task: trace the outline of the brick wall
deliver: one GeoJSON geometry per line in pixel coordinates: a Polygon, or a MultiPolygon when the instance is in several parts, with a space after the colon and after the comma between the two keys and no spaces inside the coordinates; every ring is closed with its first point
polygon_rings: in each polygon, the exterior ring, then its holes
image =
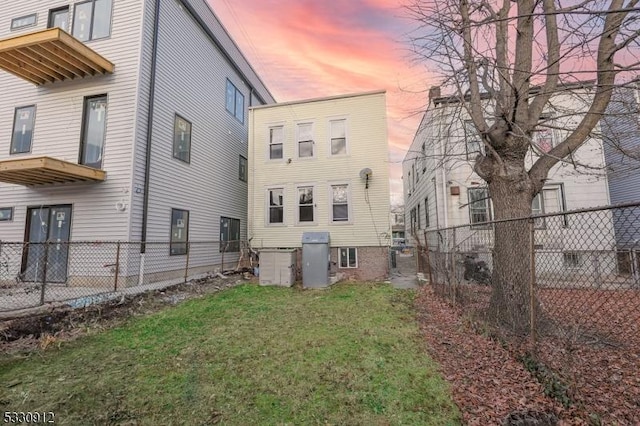
{"type": "MultiPolygon", "coordinates": [[[[357,247],[358,268],[338,268],[339,259],[338,248],[334,247],[330,249],[331,261],[331,275],[339,275],[344,279],[348,279],[362,281],[382,281],[387,279],[389,275],[389,254],[388,247],[357,247]]],[[[302,282],[302,248],[297,249],[296,264],[296,281],[302,282]]]]}
{"type": "Polygon", "coordinates": [[[361,281],[382,281],[388,278],[389,274],[389,252],[388,247],[357,247],[357,268],[339,268],[339,261],[338,248],[331,247],[331,272],[343,275],[347,279],[351,279],[361,281]]]}

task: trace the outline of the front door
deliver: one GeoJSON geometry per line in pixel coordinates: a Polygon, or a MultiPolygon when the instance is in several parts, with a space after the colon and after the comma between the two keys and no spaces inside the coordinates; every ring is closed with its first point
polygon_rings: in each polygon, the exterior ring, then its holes
{"type": "Polygon", "coordinates": [[[68,262],[71,215],[72,209],[68,204],[63,206],[46,206],[35,208],[29,208],[27,214],[27,231],[25,240],[27,244],[22,266],[22,277],[24,281],[35,282],[41,282],[44,274],[46,261],[46,282],[64,283],[67,278],[67,266],[68,262]],[[49,248],[45,253],[45,247],[49,248]]]}

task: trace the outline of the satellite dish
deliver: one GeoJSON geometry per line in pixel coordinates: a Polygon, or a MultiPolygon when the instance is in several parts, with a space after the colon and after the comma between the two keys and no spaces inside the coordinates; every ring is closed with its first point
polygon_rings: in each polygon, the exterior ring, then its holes
{"type": "Polygon", "coordinates": [[[372,170],[369,168],[365,168],[361,170],[359,174],[360,178],[363,179],[368,180],[372,175],[372,170]]]}
{"type": "Polygon", "coordinates": [[[369,180],[372,175],[372,170],[369,168],[364,168],[360,171],[359,175],[361,179],[365,180],[365,189],[368,189],[369,184],[369,180]]]}

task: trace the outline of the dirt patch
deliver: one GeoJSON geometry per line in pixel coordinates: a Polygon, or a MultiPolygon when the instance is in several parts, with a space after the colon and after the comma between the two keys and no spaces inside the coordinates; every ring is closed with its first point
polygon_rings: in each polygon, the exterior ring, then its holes
{"type": "MultiPolygon", "coordinates": [[[[530,347],[530,340],[509,334],[507,330],[497,330],[487,324],[486,314],[491,291],[490,287],[464,285],[456,287],[455,308],[439,296],[452,300],[452,292],[443,292],[441,287],[435,286],[438,297],[431,288],[419,299],[422,311],[429,312],[436,324],[430,326],[447,333],[450,325],[442,321],[454,321],[458,326],[448,339],[453,343],[449,353],[453,357],[477,357],[488,362],[486,372],[477,370],[466,376],[471,383],[498,380],[508,364],[503,367],[494,350],[510,354],[509,363],[516,361],[537,379],[545,394],[564,406],[558,417],[562,420],[569,414],[572,421],[593,424],[640,424],[640,300],[640,294],[637,290],[575,289],[560,289],[540,288],[538,292],[542,313],[540,317],[535,348],[530,347]],[[490,355],[484,354],[487,347],[492,348],[490,355]],[[469,354],[459,355],[468,350],[469,354]]],[[[441,361],[445,366],[460,365],[460,360],[451,361],[443,355],[441,361]]],[[[502,393],[519,392],[503,383],[502,393]]],[[[438,343],[432,347],[444,351],[438,343]]],[[[490,392],[487,400],[492,400],[490,392]]]]}
{"type": "Polygon", "coordinates": [[[427,341],[429,353],[440,365],[445,378],[450,382],[453,396],[462,413],[465,424],[474,425],[503,424],[508,425],[573,425],[588,424],[573,409],[564,407],[560,402],[546,395],[543,385],[527,370],[523,364],[512,357],[508,349],[499,341],[487,335],[479,334],[475,324],[470,323],[462,310],[452,307],[447,303],[436,297],[431,288],[427,286],[420,290],[416,301],[421,329],[427,341]]]}
{"type": "Polygon", "coordinates": [[[73,339],[122,324],[128,318],[153,313],[185,301],[221,291],[240,284],[256,282],[254,277],[235,273],[226,278],[210,277],[192,281],[161,289],[119,298],[77,309],[66,306],[53,308],[46,312],[39,312],[33,315],[0,322],[0,353],[9,353],[26,352],[38,349],[43,349],[52,344],[73,339]]]}

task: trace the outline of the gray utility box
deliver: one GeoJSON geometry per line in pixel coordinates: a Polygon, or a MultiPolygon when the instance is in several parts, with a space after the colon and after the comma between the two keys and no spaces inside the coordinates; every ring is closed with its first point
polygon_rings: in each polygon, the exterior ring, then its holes
{"type": "Polygon", "coordinates": [[[302,260],[303,266],[302,270],[303,278],[303,288],[321,288],[328,287],[330,283],[329,276],[329,255],[330,257],[329,244],[330,240],[329,236],[329,232],[304,232],[302,238],[302,260]]]}
{"type": "Polygon", "coordinates": [[[260,285],[273,285],[290,287],[295,283],[296,260],[296,250],[292,249],[283,250],[273,249],[268,249],[264,250],[260,250],[260,264],[259,281],[260,285]]]}

